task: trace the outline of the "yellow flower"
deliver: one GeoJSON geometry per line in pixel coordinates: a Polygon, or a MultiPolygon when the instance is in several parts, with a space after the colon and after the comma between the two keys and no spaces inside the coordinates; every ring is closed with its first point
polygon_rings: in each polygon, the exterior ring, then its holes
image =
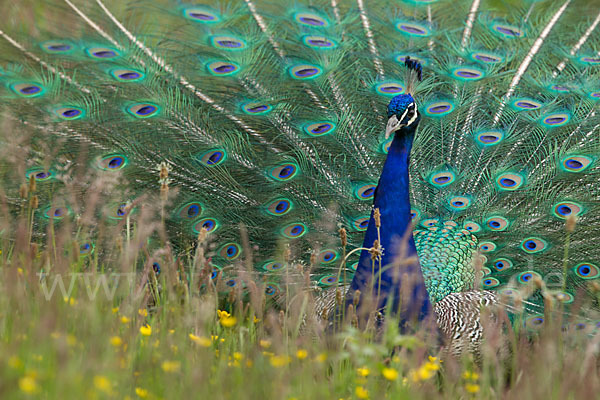
{"type": "Polygon", "coordinates": [[[303,349],[298,349],[296,353],[296,357],[300,360],[307,358],[308,354],[308,352],[307,351],[303,349]]]}
{"type": "Polygon", "coordinates": [[[382,374],[384,377],[386,379],[390,381],[395,381],[398,377],[399,374],[397,370],[392,368],[383,368],[382,373],[382,374]]]}
{"type": "Polygon", "coordinates": [[[67,344],[70,346],[74,346],[77,344],[77,340],[75,336],[71,334],[68,334],[66,337],[67,344]]]}
{"type": "Polygon", "coordinates": [[[113,307],[112,309],[112,313],[115,314],[117,314],[119,311],[119,307],[113,307]]]}
{"type": "Polygon", "coordinates": [[[93,379],[94,386],[99,390],[108,393],[111,391],[111,384],[109,380],[104,376],[99,375],[95,375],[93,379]]]}
{"type": "Polygon", "coordinates": [[[152,329],[150,325],[146,324],[147,325],[142,325],[139,330],[142,335],[145,336],[150,336],[152,333],[152,329]]]}
{"type": "Polygon", "coordinates": [[[475,393],[479,392],[480,388],[481,387],[477,384],[472,383],[468,383],[466,384],[465,385],[465,390],[469,393],[475,394],[475,393]]]}
{"type": "Polygon", "coordinates": [[[76,304],[76,300],[74,298],[70,297],[64,297],[63,299],[65,303],[67,303],[72,306],[76,304]]]}
{"type": "Polygon", "coordinates": [[[118,336],[114,336],[110,338],[110,344],[115,347],[117,347],[121,346],[122,342],[122,339],[118,336]]]}
{"type": "Polygon", "coordinates": [[[271,341],[269,340],[260,339],[259,344],[262,348],[266,349],[270,348],[271,344],[271,341]]]}
{"type": "Polygon", "coordinates": [[[136,395],[141,398],[146,398],[148,395],[148,391],[145,389],[139,388],[141,387],[136,387],[135,390],[136,395]]]}
{"type": "MultiPolygon", "coordinates": [[[[18,275],[22,276],[24,272],[24,270],[20,267],[17,268],[18,274],[18,275]]],[[[0,253],[1,255],[1,251],[0,253]]]]}
{"type": "Polygon", "coordinates": [[[121,318],[121,322],[124,324],[126,324],[130,322],[130,318],[126,317],[127,316],[122,316],[121,318]]]}
{"type": "Polygon", "coordinates": [[[217,313],[219,319],[227,318],[231,317],[231,315],[230,313],[226,311],[218,310],[217,313]]]}
{"type": "Polygon", "coordinates": [[[424,364],[424,368],[431,371],[435,371],[439,370],[440,367],[439,364],[432,362],[428,362],[424,364]]]}
{"type": "Polygon", "coordinates": [[[476,372],[466,371],[463,374],[463,378],[469,380],[473,380],[475,381],[479,379],[479,375],[476,372]]]}
{"type": "Polygon", "coordinates": [[[143,317],[147,317],[148,315],[148,313],[146,309],[138,309],[138,314],[143,317]]]}
{"type": "Polygon", "coordinates": [[[427,380],[435,375],[435,370],[439,369],[438,365],[428,362],[416,370],[411,371],[410,375],[412,382],[417,382],[427,380]]]}
{"type": "Polygon", "coordinates": [[[173,329],[169,329],[168,333],[171,335],[175,333],[175,330],[173,329]]]}
{"type": "Polygon", "coordinates": [[[229,328],[235,326],[235,325],[237,321],[235,317],[224,317],[220,319],[220,322],[223,327],[229,328]]]}
{"type": "Polygon", "coordinates": [[[250,368],[251,367],[253,366],[253,361],[251,360],[247,360],[246,362],[246,366],[250,368]]]}
{"type": "Polygon", "coordinates": [[[255,324],[257,323],[260,322],[260,318],[259,320],[255,315],[253,318],[254,325],[255,324]]]}
{"type": "Polygon", "coordinates": [[[315,360],[320,363],[324,363],[327,359],[327,354],[323,353],[320,353],[320,354],[316,356],[315,360]]]}
{"type": "Polygon", "coordinates": [[[177,372],[180,368],[180,362],[176,361],[164,361],[161,366],[162,370],[166,372],[177,372]]]}
{"type": "Polygon", "coordinates": [[[238,352],[234,352],[233,354],[233,358],[237,361],[243,360],[244,356],[242,353],[238,352]]]}
{"type": "Polygon", "coordinates": [[[209,339],[205,337],[201,336],[197,336],[191,333],[190,332],[189,337],[194,343],[195,343],[203,347],[210,347],[212,343],[213,342],[209,339]]]}
{"type": "Polygon", "coordinates": [[[368,399],[369,397],[369,392],[362,386],[357,386],[355,390],[356,396],[360,399],[368,399]]]}
{"type": "Polygon", "coordinates": [[[290,362],[290,358],[287,356],[279,356],[275,355],[270,357],[270,364],[274,367],[278,368],[286,365],[290,362]]]}
{"type": "Polygon", "coordinates": [[[19,388],[25,393],[29,394],[33,394],[39,392],[39,387],[34,377],[29,376],[25,376],[25,377],[20,378],[18,384],[19,384],[19,388]]]}
{"type": "Polygon", "coordinates": [[[358,368],[357,371],[358,375],[362,377],[366,377],[370,374],[370,370],[366,367],[361,367],[363,368],[358,368]]]}
{"type": "Polygon", "coordinates": [[[12,368],[15,369],[19,369],[23,367],[23,362],[16,356],[11,356],[8,361],[8,365],[12,368]]]}

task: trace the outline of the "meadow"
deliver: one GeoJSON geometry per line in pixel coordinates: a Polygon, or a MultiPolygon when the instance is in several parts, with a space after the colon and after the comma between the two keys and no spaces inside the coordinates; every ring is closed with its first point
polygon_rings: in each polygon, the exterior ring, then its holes
{"type": "MultiPolygon", "coordinates": [[[[123,219],[106,223],[80,217],[33,222],[40,211],[37,198],[45,188],[32,178],[21,185],[19,210],[11,214],[5,197],[2,220],[3,234],[0,275],[0,397],[4,399],[40,398],[45,399],[177,399],[181,398],[240,399],[429,399],[433,398],[464,399],[487,398],[524,399],[596,398],[600,385],[598,370],[598,342],[594,327],[565,328],[558,324],[547,324],[543,330],[507,330],[490,334],[478,359],[468,354],[457,360],[445,354],[426,326],[409,335],[400,335],[392,318],[379,333],[372,324],[360,328],[351,320],[336,332],[327,331],[326,322],[314,314],[314,290],[301,279],[283,280],[279,301],[273,300],[260,277],[251,272],[251,259],[243,258],[233,267],[244,284],[230,288],[210,263],[210,236],[202,232],[185,256],[176,257],[168,242],[162,221],[149,222],[158,201],[139,202],[137,214],[126,212],[123,219]],[[92,245],[82,232],[92,225],[105,234],[92,245]],[[510,345],[510,355],[501,357],[498,342],[504,340],[510,345]]],[[[289,260],[284,270],[301,278],[311,267],[289,260]]],[[[92,192],[88,196],[102,198],[92,192]]]]}

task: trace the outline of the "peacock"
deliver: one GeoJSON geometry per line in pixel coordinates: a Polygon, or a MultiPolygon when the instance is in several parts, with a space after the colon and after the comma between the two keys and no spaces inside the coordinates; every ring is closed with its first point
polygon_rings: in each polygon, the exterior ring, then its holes
{"type": "MultiPolygon", "coordinates": [[[[176,0],[107,1],[24,1],[8,7],[0,31],[0,82],[4,149],[3,184],[10,208],[17,210],[21,185],[25,178],[38,185],[39,209],[34,218],[39,229],[68,220],[85,221],[93,216],[120,224],[147,226],[140,205],[149,199],[157,205],[153,216],[166,224],[171,244],[183,258],[198,235],[208,236],[211,277],[234,289],[248,284],[237,272],[241,263],[262,279],[266,296],[281,296],[291,275],[308,273],[313,289],[320,294],[327,314],[339,307],[339,292],[358,309],[372,294],[376,309],[394,308],[401,321],[423,320],[434,314],[442,331],[456,339],[481,340],[480,304],[501,304],[524,309],[512,322],[531,331],[544,325],[548,304],[569,314],[571,322],[587,330],[596,328],[600,271],[600,162],[600,45],[598,1],[397,0],[393,1],[333,0],[185,2],[176,0]],[[113,183],[113,191],[92,202],[88,196],[97,180],[113,183]],[[304,271],[292,269],[289,260],[304,260],[304,271]],[[7,160],[22,160],[25,166],[11,171],[7,160]]],[[[80,223],[82,257],[94,251],[99,233],[93,224],[80,223]]]]}

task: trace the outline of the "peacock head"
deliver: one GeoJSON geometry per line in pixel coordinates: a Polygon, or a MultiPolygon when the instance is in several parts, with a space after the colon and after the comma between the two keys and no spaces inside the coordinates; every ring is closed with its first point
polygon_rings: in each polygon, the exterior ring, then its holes
{"type": "Polygon", "coordinates": [[[414,131],[419,123],[420,117],[416,103],[412,96],[409,94],[401,94],[393,97],[388,106],[388,120],[386,128],[386,140],[393,133],[405,127],[409,127],[414,131]]]}

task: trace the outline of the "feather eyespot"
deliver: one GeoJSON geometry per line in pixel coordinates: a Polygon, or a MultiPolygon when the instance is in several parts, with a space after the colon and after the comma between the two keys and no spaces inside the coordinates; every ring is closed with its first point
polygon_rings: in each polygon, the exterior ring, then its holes
{"type": "Polygon", "coordinates": [[[217,266],[213,264],[212,267],[212,269],[210,277],[211,280],[214,280],[220,275],[221,271],[221,267],[217,266]]]}
{"type": "Polygon", "coordinates": [[[360,218],[359,218],[352,221],[352,227],[357,231],[363,231],[367,230],[370,218],[369,216],[365,216],[360,218]]]}
{"type": "Polygon", "coordinates": [[[338,284],[340,281],[337,274],[329,274],[331,275],[326,275],[321,277],[318,281],[320,285],[326,286],[330,286],[338,284]]]}
{"type": "Polygon", "coordinates": [[[266,210],[269,215],[279,216],[287,214],[292,208],[292,204],[290,200],[284,198],[280,198],[271,202],[266,205],[266,210]]]}
{"type": "Polygon", "coordinates": [[[285,266],[283,263],[275,261],[268,261],[261,267],[265,270],[271,272],[281,270],[285,268],[285,266]]]}
{"type": "Polygon", "coordinates": [[[430,28],[423,24],[415,23],[413,22],[401,21],[396,24],[396,29],[403,34],[408,36],[421,37],[425,37],[430,36],[431,32],[430,28]]]}
{"type": "Polygon", "coordinates": [[[128,165],[128,160],[125,156],[118,154],[111,155],[107,155],[103,157],[98,160],[98,166],[100,169],[108,171],[109,170],[113,171],[121,169],[128,165]]]}
{"type": "Polygon", "coordinates": [[[525,271],[520,273],[517,277],[518,282],[522,284],[527,284],[534,281],[535,280],[539,279],[541,281],[542,277],[538,272],[532,271],[525,271]]]}
{"type": "Polygon", "coordinates": [[[476,139],[478,144],[485,147],[497,145],[499,143],[504,139],[504,132],[497,130],[492,131],[481,131],[476,134],[476,139]]]}
{"type": "Polygon", "coordinates": [[[286,181],[291,179],[295,177],[298,173],[299,169],[297,165],[293,163],[286,163],[278,165],[269,171],[269,176],[278,181],[286,181]]]}
{"type": "Polygon", "coordinates": [[[238,38],[231,36],[212,36],[210,39],[212,46],[219,49],[231,51],[236,51],[245,49],[247,47],[246,43],[242,40],[238,38]]]}
{"type": "Polygon", "coordinates": [[[509,225],[509,221],[506,218],[498,216],[493,216],[495,217],[491,217],[486,220],[486,224],[489,229],[493,231],[502,231],[506,230],[509,225]]]}
{"type": "Polygon", "coordinates": [[[439,117],[444,116],[452,112],[454,108],[454,104],[448,101],[438,101],[427,104],[425,107],[425,114],[432,117],[439,117]]]}
{"type": "Polygon", "coordinates": [[[419,219],[421,214],[419,209],[415,208],[411,208],[410,215],[411,213],[411,220],[414,221],[419,219]]]}
{"type": "Polygon", "coordinates": [[[324,36],[312,35],[307,35],[302,38],[302,42],[307,46],[313,49],[320,50],[327,50],[332,49],[337,47],[337,43],[331,39],[324,36]]]}
{"type": "Polygon", "coordinates": [[[322,17],[318,15],[312,13],[304,12],[299,12],[294,15],[294,18],[297,22],[306,26],[319,28],[322,27],[329,27],[329,21],[322,17]]]}
{"type": "Polygon", "coordinates": [[[227,153],[222,149],[214,149],[204,153],[197,157],[197,160],[203,165],[209,167],[213,167],[222,164],[227,158],[227,153]]]}
{"type": "Polygon", "coordinates": [[[79,252],[80,254],[85,256],[86,255],[92,254],[94,250],[94,248],[93,244],[87,242],[80,245],[79,250],[79,252]]]}
{"type": "Polygon", "coordinates": [[[572,172],[579,172],[583,171],[589,167],[593,160],[589,157],[581,155],[574,155],[565,158],[562,160],[561,165],[565,171],[572,172]]]}
{"type": "Polygon", "coordinates": [[[198,202],[190,202],[181,207],[177,212],[177,214],[180,218],[187,219],[193,219],[197,217],[202,213],[203,209],[202,205],[198,202]]]}
{"type": "Polygon", "coordinates": [[[110,70],[110,75],[116,80],[122,82],[137,82],[142,80],[145,78],[145,74],[138,70],[121,68],[119,68],[110,70]]]}
{"type": "Polygon", "coordinates": [[[429,219],[424,220],[421,222],[421,226],[428,228],[434,227],[438,225],[440,221],[436,218],[431,218],[429,219]]]}
{"type": "Polygon", "coordinates": [[[111,48],[101,47],[92,47],[86,49],[86,53],[89,57],[97,59],[108,60],[116,58],[120,56],[120,53],[116,50],[111,48]]]}
{"type": "Polygon", "coordinates": [[[220,22],[221,19],[219,15],[214,11],[204,7],[192,7],[183,9],[183,15],[188,19],[197,22],[205,24],[211,24],[215,23],[220,22]]]}
{"type": "Polygon", "coordinates": [[[527,253],[532,254],[540,252],[548,248],[548,243],[544,240],[540,238],[534,237],[530,237],[522,241],[521,245],[521,249],[527,253]]]}
{"type": "Polygon", "coordinates": [[[373,183],[366,183],[368,184],[363,184],[355,187],[354,191],[354,195],[357,199],[362,200],[369,200],[373,199],[376,189],[376,185],[373,183]]]}
{"type": "Polygon", "coordinates": [[[553,206],[553,215],[561,219],[566,219],[571,216],[578,216],[582,214],[584,210],[582,206],[576,203],[572,202],[568,202],[559,202],[553,206]]]}
{"type": "Polygon", "coordinates": [[[295,79],[304,80],[308,80],[313,79],[321,75],[323,72],[322,68],[316,65],[312,64],[299,64],[289,68],[288,71],[291,77],[295,79]]]}
{"type": "Polygon", "coordinates": [[[133,116],[137,118],[149,118],[157,116],[160,112],[160,108],[156,105],[151,103],[138,103],[131,105],[127,108],[127,112],[133,116]]]}
{"type": "Polygon", "coordinates": [[[581,263],[576,265],[573,270],[578,277],[582,279],[594,279],[600,277],[600,270],[595,264],[587,263],[581,263]]]}
{"type": "Polygon", "coordinates": [[[280,293],[280,289],[278,285],[274,283],[266,283],[265,286],[265,294],[268,296],[275,296],[279,294],[280,293]]]}
{"type": "Polygon", "coordinates": [[[220,256],[228,260],[233,260],[237,258],[241,253],[241,247],[236,243],[227,243],[220,248],[219,253],[220,256]]]}
{"type": "Polygon", "coordinates": [[[375,91],[379,94],[385,96],[395,96],[404,93],[405,89],[404,85],[398,82],[392,81],[381,83],[375,85],[375,91]]]}
{"type": "Polygon", "coordinates": [[[495,33],[502,37],[509,38],[517,38],[525,36],[525,32],[521,29],[515,26],[501,23],[496,23],[491,25],[491,30],[495,33]]]}
{"type": "Polygon", "coordinates": [[[281,230],[281,232],[286,238],[290,239],[294,239],[302,237],[307,231],[307,229],[305,225],[301,223],[293,223],[289,225],[288,225],[281,230]]]}
{"type": "Polygon", "coordinates": [[[219,222],[216,219],[212,218],[206,218],[202,219],[194,225],[193,230],[196,234],[199,234],[203,228],[209,233],[211,233],[217,230],[220,226],[219,222]]]}
{"type": "Polygon", "coordinates": [[[252,115],[264,115],[270,112],[273,108],[271,105],[262,103],[255,102],[251,102],[249,103],[243,104],[241,108],[244,113],[252,115]]]}
{"type": "Polygon", "coordinates": [[[334,262],[338,259],[339,256],[337,251],[333,250],[324,250],[319,253],[318,257],[318,261],[322,264],[328,264],[334,262]]]}
{"type": "Polygon", "coordinates": [[[476,81],[484,77],[484,72],[475,68],[471,68],[461,67],[462,68],[457,68],[452,71],[452,76],[461,80],[466,81],[476,81]]]}
{"type": "Polygon", "coordinates": [[[304,125],[303,129],[306,134],[313,137],[318,137],[328,135],[334,132],[336,127],[335,123],[327,121],[320,122],[316,122],[304,125]]]}
{"type": "Polygon", "coordinates": [[[524,177],[519,174],[515,173],[505,173],[500,175],[496,178],[496,182],[500,190],[511,191],[516,190],[523,186],[525,180],[524,177]]]}
{"type": "Polygon", "coordinates": [[[51,170],[47,170],[40,168],[35,168],[28,170],[25,175],[27,179],[30,179],[30,177],[33,177],[36,181],[41,182],[49,180],[54,177],[54,172],[51,170]]]}
{"type": "Polygon", "coordinates": [[[17,83],[10,86],[11,90],[22,97],[28,98],[32,98],[40,96],[45,93],[45,88],[41,85],[37,83],[17,83]]]}
{"type": "Polygon", "coordinates": [[[71,211],[69,207],[64,206],[52,207],[53,206],[46,208],[44,212],[44,215],[47,219],[60,220],[70,215],[71,211]]]}
{"type": "Polygon", "coordinates": [[[217,76],[230,76],[235,74],[240,71],[240,66],[236,63],[228,61],[227,62],[223,61],[215,61],[207,64],[206,66],[208,70],[212,75],[217,76]]]}
{"type": "Polygon", "coordinates": [[[526,98],[521,98],[515,100],[511,103],[512,107],[517,111],[531,110],[535,110],[541,108],[544,104],[540,102],[532,99],[526,98]]]}
{"type": "Polygon", "coordinates": [[[48,41],[41,44],[41,47],[45,52],[53,54],[65,54],[70,53],[74,50],[74,46],[72,43],[65,41],[48,41]]]}
{"type": "Polygon", "coordinates": [[[451,171],[442,171],[435,173],[431,174],[428,180],[429,183],[434,186],[439,188],[444,187],[449,185],[455,181],[455,174],[451,171]]]}
{"type": "Polygon", "coordinates": [[[544,326],[545,320],[543,315],[535,315],[528,317],[524,322],[525,327],[526,327],[531,330],[538,330],[542,328],[544,326]]]}
{"type": "Polygon", "coordinates": [[[472,60],[480,62],[487,64],[495,64],[500,62],[504,60],[502,57],[491,53],[485,52],[475,52],[470,54],[470,56],[472,60]]]}
{"type": "Polygon", "coordinates": [[[490,241],[484,241],[479,244],[479,248],[482,253],[488,253],[496,250],[497,247],[496,244],[490,241]]]}
{"type": "Polygon", "coordinates": [[[500,258],[495,260],[494,259],[493,264],[494,268],[498,271],[503,271],[509,269],[513,267],[513,262],[510,260],[506,258],[500,258]]]}
{"type": "Polygon", "coordinates": [[[574,297],[571,293],[558,291],[551,293],[554,295],[555,299],[564,304],[568,304],[573,303],[575,298],[574,297]]]}
{"type": "Polygon", "coordinates": [[[82,108],[74,106],[63,106],[53,110],[54,114],[61,119],[66,120],[74,120],[79,119],[85,116],[85,110],[82,108]]]}
{"type": "Polygon", "coordinates": [[[451,210],[456,211],[462,211],[466,209],[470,206],[471,202],[471,201],[468,197],[462,196],[455,196],[448,198],[447,202],[451,210]]]}
{"type": "Polygon", "coordinates": [[[549,128],[559,127],[564,125],[568,123],[570,119],[570,113],[555,113],[549,114],[543,117],[541,121],[542,125],[543,125],[549,128]]]}
{"type": "Polygon", "coordinates": [[[494,278],[484,278],[482,281],[482,286],[487,289],[490,289],[496,287],[500,285],[500,281],[498,279],[494,278]]]}
{"type": "Polygon", "coordinates": [[[476,233],[480,231],[482,229],[480,225],[472,221],[468,221],[464,223],[463,228],[472,233],[476,233]]]}

